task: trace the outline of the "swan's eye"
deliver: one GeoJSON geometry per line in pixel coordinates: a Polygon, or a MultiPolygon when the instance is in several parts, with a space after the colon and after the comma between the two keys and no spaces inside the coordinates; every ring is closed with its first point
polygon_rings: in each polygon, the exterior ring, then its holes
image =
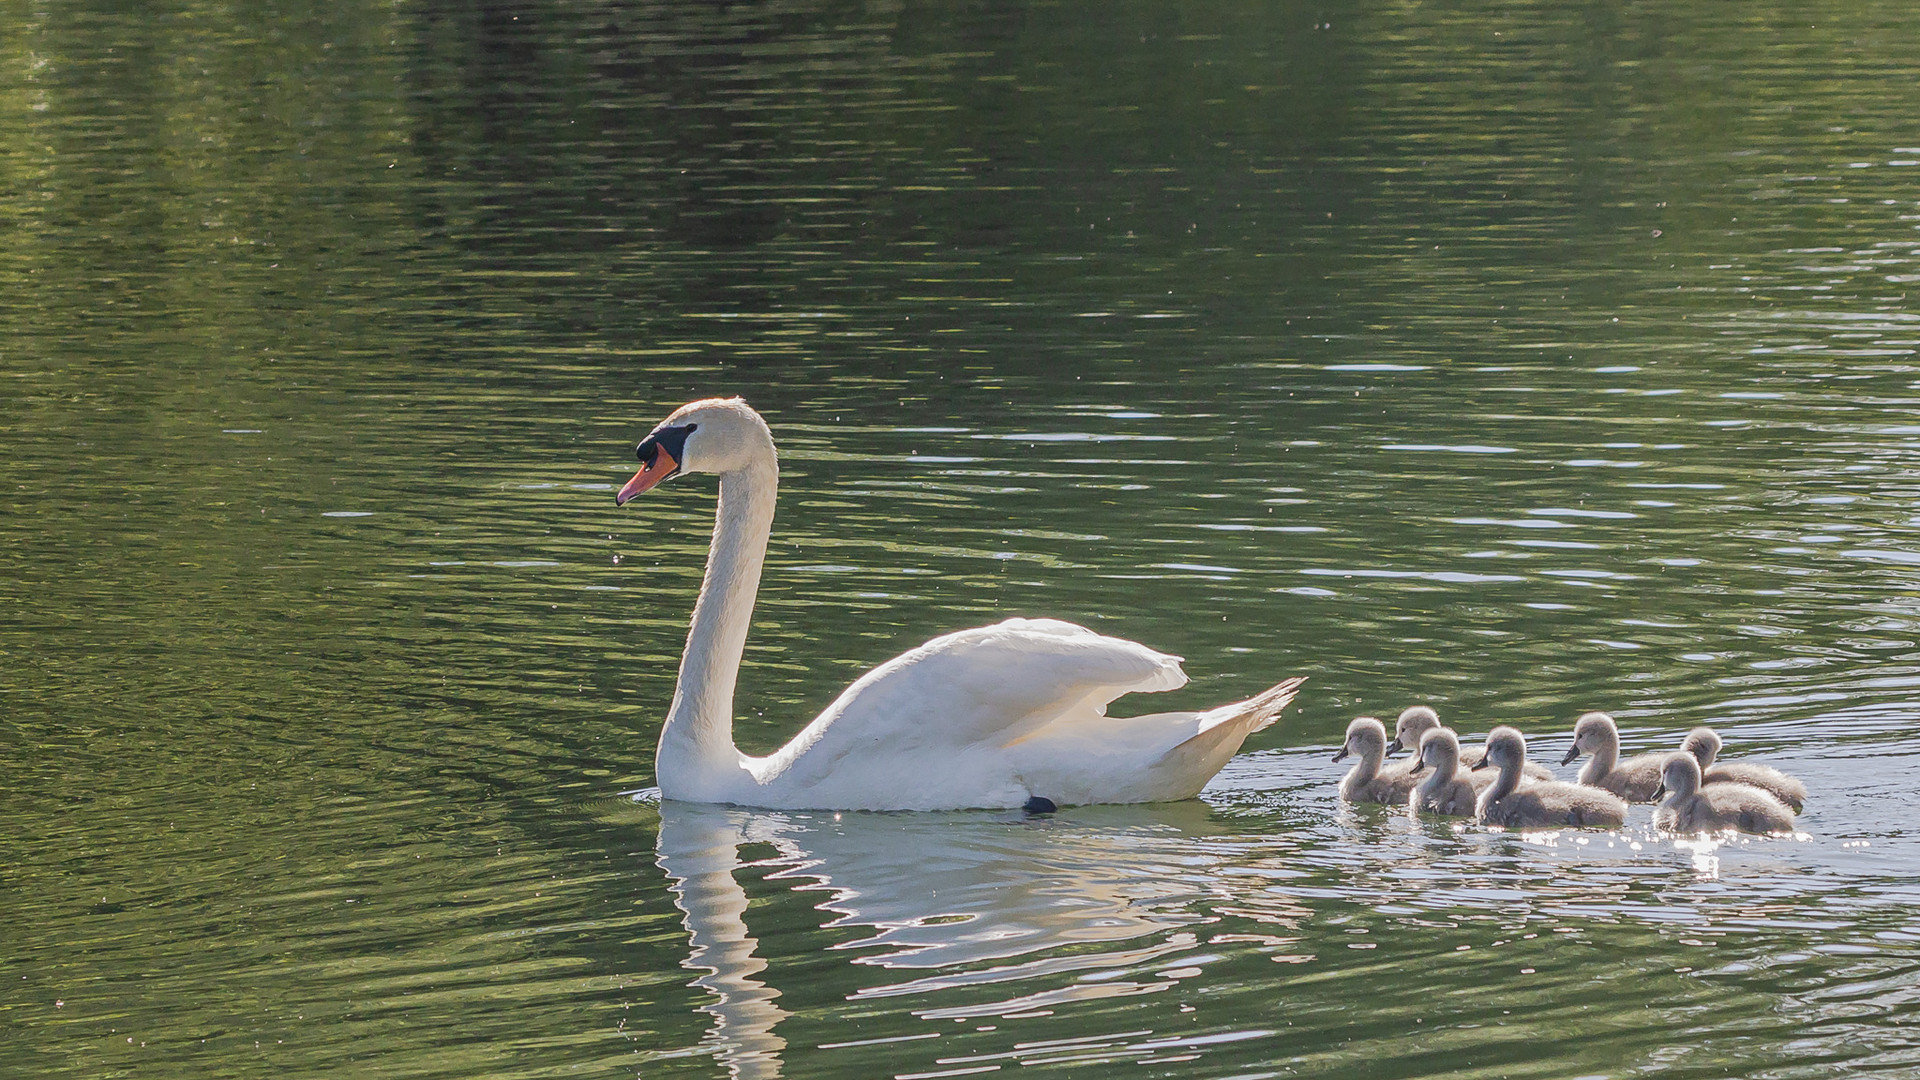
{"type": "Polygon", "coordinates": [[[636,457],[648,466],[652,466],[660,451],[664,450],[676,464],[672,474],[678,472],[685,459],[685,444],[688,436],[698,429],[697,423],[671,426],[663,425],[657,428],[636,446],[636,457]]]}

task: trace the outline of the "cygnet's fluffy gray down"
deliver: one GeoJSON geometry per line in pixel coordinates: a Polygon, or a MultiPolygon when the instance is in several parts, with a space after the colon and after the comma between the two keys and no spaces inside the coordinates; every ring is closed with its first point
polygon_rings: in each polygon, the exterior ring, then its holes
{"type": "Polygon", "coordinates": [[[1409,814],[1416,817],[1426,814],[1457,817],[1471,817],[1476,813],[1477,795],[1468,773],[1459,768],[1460,752],[1456,735],[1450,729],[1439,727],[1426,732],[1420,745],[1419,758],[1412,771],[1416,776],[1426,773],[1408,797],[1409,814]]]}
{"type": "MultiPolygon", "coordinates": [[[[1402,749],[1410,749],[1418,756],[1425,733],[1443,727],[1435,710],[1428,705],[1413,705],[1403,710],[1397,718],[1394,737],[1387,747],[1388,757],[1402,749]]],[[[1531,779],[1553,779],[1554,775],[1550,769],[1536,762],[1528,761],[1524,775],[1531,779]]],[[[1482,771],[1472,774],[1475,790],[1483,788],[1493,780],[1493,774],[1482,771]]]]}
{"type": "Polygon", "coordinates": [[[1495,728],[1488,736],[1486,754],[1479,768],[1491,766],[1500,769],[1495,783],[1480,794],[1475,815],[1481,823],[1511,828],[1564,827],[1620,828],[1624,823],[1628,805],[1618,796],[1598,788],[1552,781],[1535,781],[1522,786],[1521,780],[1526,758],[1525,738],[1517,730],[1504,726],[1495,728]]]}
{"type": "Polygon", "coordinates": [[[1704,784],[1697,760],[1688,753],[1674,753],[1664,765],[1663,778],[1668,797],[1654,813],[1654,827],[1661,831],[1683,834],[1723,832],[1729,830],[1757,834],[1791,833],[1795,815],[1781,802],[1763,789],[1732,782],[1704,784]]]}
{"type": "Polygon", "coordinates": [[[1605,712],[1588,712],[1579,717],[1574,728],[1574,742],[1561,762],[1568,765],[1584,753],[1591,757],[1578,776],[1578,784],[1604,789],[1631,802],[1651,802],[1660,788],[1661,771],[1667,752],[1642,754],[1622,760],[1619,756],[1619,736],[1614,720],[1605,712]]]}
{"type": "Polygon", "coordinates": [[[1771,766],[1743,761],[1715,762],[1722,745],[1721,737],[1709,727],[1696,727],[1683,742],[1682,749],[1695,757],[1703,773],[1703,784],[1710,785],[1732,782],[1745,784],[1765,790],[1797,813],[1804,807],[1807,791],[1805,784],[1797,778],[1771,766]]]}
{"type": "Polygon", "coordinates": [[[1409,765],[1399,763],[1383,767],[1387,739],[1384,724],[1375,717],[1359,717],[1350,722],[1342,748],[1331,759],[1338,762],[1351,755],[1357,760],[1339,784],[1339,796],[1346,801],[1404,805],[1417,780],[1409,774],[1409,765]]]}

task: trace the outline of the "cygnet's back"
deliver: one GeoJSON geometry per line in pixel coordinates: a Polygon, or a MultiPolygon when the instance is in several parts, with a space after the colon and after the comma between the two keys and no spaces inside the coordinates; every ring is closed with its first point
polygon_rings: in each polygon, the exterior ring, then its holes
{"type": "Polygon", "coordinates": [[[1771,766],[1745,761],[1715,762],[1722,745],[1721,737],[1709,727],[1696,727],[1683,742],[1682,749],[1695,757],[1703,773],[1702,782],[1706,785],[1731,782],[1744,784],[1764,790],[1796,812],[1803,808],[1807,795],[1806,785],[1797,778],[1771,766]]]}
{"type": "Polygon", "coordinates": [[[1661,770],[1666,756],[1665,752],[1641,754],[1622,760],[1619,756],[1619,736],[1614,720],[1605,712],[1588,712],[1579,717],[1574,730],[1574,742],[1560,764],[1569,764],[1585,753],[1591,758],[1578,774],[1578,784],[1604,789],[1631,802],[1652,802],[1660,788],[1661,770]]]}
{"type": "Polygon", "coordinates": [[[1495,783],[1479,794],[1476,816],[1481,823],[1511,828],[1573,827],[1616,828],[1623,826],[1628,806],[1619,796],[1597,788],[1554,781],[1535,781],[1524,785],[1520,784],[1526,760],[1525,738],[1515,728],[1497,727],[1488,736],[1486,754],[1479,768],[1490,766],[1500,769],[1495,783]]]}
{"type": "Polygon", "coordinates": [[[1656,830],[1684,834],[1723,832],[1729,830],[1756,834],[1791,833],[1795,817],[1786,805],[1762,789],[1732,782],[1704,784],[1697,760],[1688,753],[1673,753],[1663,767],[1663,782],[1669,795],[1653,816],[1656,830]]]}
{"type": "Polygon", "coordinates": [[[1468,775],[1459,768],[1460,752],[1456,735],[1449,729],[1439,727],[1426,732],[1422,739],[1419,762],[1412,770],[1416,776],[1427,773],[1408,798],[1409,813],[1415,817],[1425,814],[1471,818],[1476,812],[1477,795],[1468,775]]]}
{"type": "Polygon", "coordinates": [[[1340,797],[1346,801],[1404,805],[1417,780],[1410,775],[1408,763],[1382,767],[1387,741],[1384,724],[1375,717],[1359,717],[1350,722],[1342,748],[1331,760],[1338,762],[1351,755],[1357,760],[1339,784],[1340,797]]]}

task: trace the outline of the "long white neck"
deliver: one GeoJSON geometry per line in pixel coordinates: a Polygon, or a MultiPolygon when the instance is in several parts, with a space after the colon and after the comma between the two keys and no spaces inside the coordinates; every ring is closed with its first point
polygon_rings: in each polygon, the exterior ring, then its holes
{"type": "Polygon", "coordinates": [[[721,474],[714,532],[702,587],[693,613],[674,698],[660,736],[655,772],[665,797],[698,801],[727,801],[722,785],[739,782],[747,766],[732,737],[733,698],[774,516],[778,482],[777,468],[771,462],[721,474]]]}

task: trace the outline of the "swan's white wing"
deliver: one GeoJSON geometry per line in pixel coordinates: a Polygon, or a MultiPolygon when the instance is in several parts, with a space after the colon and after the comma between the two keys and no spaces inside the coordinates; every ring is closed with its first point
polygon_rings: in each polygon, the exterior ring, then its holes
{"type": "Polygon", "coordinates": [[[853,684],[787,746],[763,763],[763,777],[778,773],[782,783],[805,787],[827,778],[849,754],[866,763],[903,759],[938,763],[941,754],[1010,746],[1056,720],[1100,717],[1109,702],[1128,692],[1172,690],[1187,683],[1176,657],[1058,620],[1011,619],[1001,623],[947,634],[876,667],[853,684]]]}

